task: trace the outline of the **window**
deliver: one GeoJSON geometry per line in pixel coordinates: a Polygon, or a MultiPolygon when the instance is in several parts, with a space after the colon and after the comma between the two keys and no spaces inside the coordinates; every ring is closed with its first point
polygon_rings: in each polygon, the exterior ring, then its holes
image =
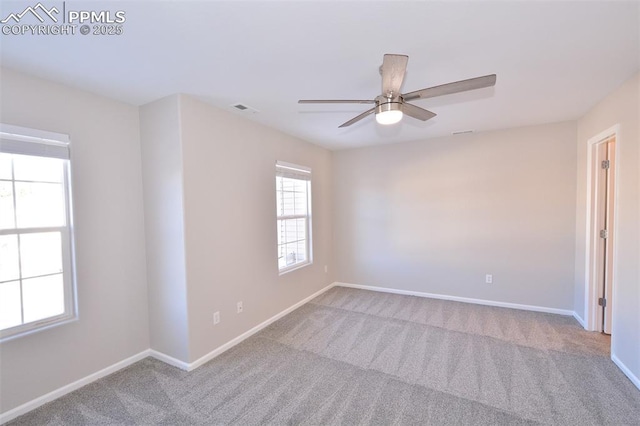
{"type": "Polygon", "coordinates": [[[64,135],[0,124],[0,340],[5,340],[75,318],[75,299],[74,295],[69,174],[69,137],[64,135]]]}
{"type": "Polygon", "coordinates": [[[276,165],[276,181],[278,257],[278,270],[283,273],[311,263],[312,259],[311,242],[311,170],[305,167],[278,161],[276,165]]]}

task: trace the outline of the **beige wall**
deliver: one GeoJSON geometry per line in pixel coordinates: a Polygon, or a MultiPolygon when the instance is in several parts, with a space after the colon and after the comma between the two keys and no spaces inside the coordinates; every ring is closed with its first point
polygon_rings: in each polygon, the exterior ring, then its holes
{"type": "Polygon", "coordinates": [[[337,281],[357,284],[571,310],[573,306],[576,170],[575,150],[576,128],[575,121],[435,139],[421,142],[397,144],[334,152],[334,247],[337,281]],[[493,284],[485,284],[485,274],[493,274],[493,284]]]}
{"type": "Polygon", "coordinates": [[[142,156],[142,170],[144,194],[148,292],[150,348],[183,361],[189,359],[188,346],[188,319],[186,289],[186,274],[184,240],[183,179],[179,97],[174,95],[140,107],[140,140],[142,156]]]}
{"type": "Polygon", "coordinates": [[[4,412],[149,348],[143,213],[138,111],[136,107],[3,69],[0,75],[0,121],[9,124],[68,134],[71,138],[71,149],[79,320],[0,344],[0,412],[4,412]]]}
{"type": "Polygon", "coordinates": [[[617,222],[614,245],[614,266],[612,354],[625,364],[636,377],[640,378],[640,199],[640,147],[640,74],[636,74],[594,107],[578,122],[577,147],[577,179],[576,232],[575,297],[574,308],[579,317],[584,318],[585,288],[585,258],[587,159],[587,140],[617,124],[621,125],[617,142],[616,153],[618,173],[617,178],[617,222]]]}
{"type": "Polygon", "coordinates": [[[186,95],[175,95],[141,107],[141,130],[147,247],[151,348],[184,362],[193,362],[331,283],[331,153],[324,149],[208,105],[186,95]],[[281,160],[312,167],[312,198],[313,264],[280,276],[277,268],[275,200],[275,162],[281,160]],[[221,323],[214,327],[212,314],[220,311],[221,323]],[[236,314],[236,303],[243,301],[244,313],[236,314]],[[330,272],[323,272],[326,264],[330,272]]]}
{"type": "Polygon", "coordinates": [[[184,169],[184,189],[186,252],[189,315],[190,361],[194,361],[211,351],[331,283],[333,279],[331,260],[331,153],[327,150],[213,107],[187,96],[181,96],[181,115],[184,169]],[[277,159],[312,167],[312,185],[313,265],[278,276],[276,242],[275,164],[277,159]],[[221,311],[221,323],[214,327],[211,318],[214,311],[221,311]],[[243,300],[244,312],[237,315],[235,304],[243,300]],[[330,273],[323,272],[326,264],[330,273]]]}

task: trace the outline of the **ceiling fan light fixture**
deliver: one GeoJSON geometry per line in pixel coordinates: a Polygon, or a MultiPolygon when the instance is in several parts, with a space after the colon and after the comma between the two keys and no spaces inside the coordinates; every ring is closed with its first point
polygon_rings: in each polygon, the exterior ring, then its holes
{"type": "Polygon", "coordinates": [[[376,108],[376,120],[378,124],[385,125],[389,125],[397,123],[403,119],[403,113],[401,109],[401,104],[396,102],[386,102],[388,103],[379,104],[376,108]]]}

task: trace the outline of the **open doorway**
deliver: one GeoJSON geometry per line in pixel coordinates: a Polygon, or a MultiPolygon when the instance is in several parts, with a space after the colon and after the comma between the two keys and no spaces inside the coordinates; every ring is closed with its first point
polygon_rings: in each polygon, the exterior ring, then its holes
{"type": "Polygon", "coordinates": [[[611,334],[614,303],[613,297],[614,277],[614,256],[616,188],[616,143],[618,131],[618,125],[588,140],[588,149],[587,238],[586,305],[587,329],[611,334]]]}

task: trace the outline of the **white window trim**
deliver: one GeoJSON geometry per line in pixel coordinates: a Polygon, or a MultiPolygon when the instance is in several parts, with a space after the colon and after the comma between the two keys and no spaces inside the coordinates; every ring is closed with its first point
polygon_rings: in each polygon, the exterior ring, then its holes
{"type": "Polygon", "coordinates": [[[75,262],[75,249],[73,227],[70,158],[70,139],[68,135],[4,124],[0,124],[0,152],[7,153],[56,158],[68,160],[63,164],[63,184],[65,200],[65,212],[66,226],[0,230],[0,235],[32,233],[36,232],[57,231],[61,233],[62,250],[64,298],[65,313],[59,315],[0,330],[0,343],[38,332],[77,320],[78,316],[75,262]]]}
{"type": "Polygon", "coordinates": [[[287,267],[279,268],[278,266],[279,276],[305,267],[313,264],[312,223],[312,177],[311,168],[308,167],[282,161],[276,161],[276,176],[290,177],[291,178],[308,181],[307,194],[307,198],[308,206],[306,215],[294,215],[276,216],[276,221],[281,220],[302,218],[306,219],[306,241],[307,261],[296,263],[287,267]]]}

